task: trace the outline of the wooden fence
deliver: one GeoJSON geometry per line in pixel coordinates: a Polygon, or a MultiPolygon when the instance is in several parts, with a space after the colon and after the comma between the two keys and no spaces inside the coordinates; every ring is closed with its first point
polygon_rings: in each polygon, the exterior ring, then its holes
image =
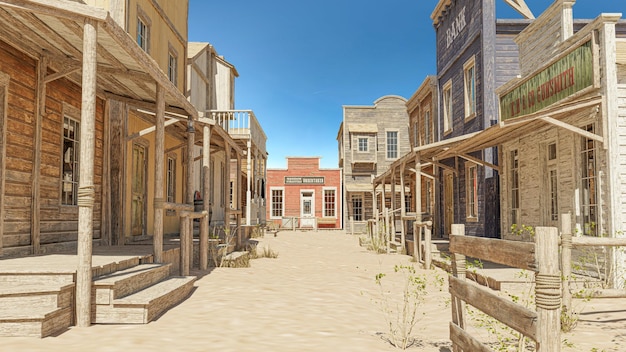
{"type": "Polygon", "coordinates": [[[413,226],[413,250],[414,258],[418,263],[422,263],[425,269],[430,269],[432,262],[432,221],[421,221],[423,222],[414,221],[413,226]]]}
{"type": "MultiPolygon", "coordinates": [[[[572,247],[621,247],[626,246],[626,238],[593,237],[589,236],[574,237],[572,234],[571,221],[571,214],[567,213],[561,215],[561,261],[564,280],[563,289],[563,306],[567,311],[571,311],[572,299],[571,289],[572,273],[572,247]]],[[[592,295],[599,297],[615,297],[626,298],[626,290],[622,289],[615,289],[613,290],[606,290],[602,293],[598,292],[592,295]]],[[[613,265],[610,263],[605,263],[605,265],[613,265]]]]}
{"type": "Polygon", "coordinates": [[[491,349],[468,333],[465,329],[464,305],[469,304],[494,318],[536,342],[536,352],[560,352],[561,274],[559,270],[559,240],[557,228],[536,227],[535,243],[512,241],[465,236],[464,224],[453,224],[450,239],[450,250],[452,262],[452,272],[449,278],[449,290],[451,294],[452,321],[450,325],[450,337],[455,352],[464,351],[491,352],[491,349]],[[535,292],[536,310],[532,310],[493,293],[472,283],[466,282],[466,256],[521,269],[535,272],[535,292]]]}

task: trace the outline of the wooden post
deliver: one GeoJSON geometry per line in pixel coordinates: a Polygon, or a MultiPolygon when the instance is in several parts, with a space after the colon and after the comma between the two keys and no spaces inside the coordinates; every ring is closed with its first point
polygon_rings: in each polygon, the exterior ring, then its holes
{"type": "Polygon", "coordinates": [[[401,222],[401,248],[404,253],[406,253],[405,248],[406,234],[405,217],[406,213],[405,188],[405,178],[404,180],[405,163],[402,163],[400,169],[400,173],[401,195],[401,212],[400,216],[401,222]]]}
{"type": "Polygon", "coordinates": [[[561,268],[563,275],[563,279],[564,279],[562,291],[563,297],[563,308],[566,312],[571,313],[571,308],[572,298],[570,288],[570,282],[572,273],[571,270],[572,242],[571,217],[571,213],[561,214],[561,268]]]}
{"type": "MultiPolygon", "coordinates": [[[[452,315],[452,322],[460,328],[465,329],[465,320],[464,315],[465,303],[460,299],[452,295],[451,307],[452,315]]],[[[451,255],[452,275],[458,279],[465,281],[466,279],[466,260],[465,255],[452,252],[451,255]]],[[[451,232],[453,236],[465,236],[464,224],[451,224],[451,232]]],[[[453,345],[453,352],[460,352],[461,348],[457,345],[453,345]]]]}
{"type": "Polygon", "coordinates": [[[251,203],[252,205],[251,198],[251,184],[253,175],[252,174],[251,163],[252,165],[251,154],[251,142],[249,139],[247,142],[247,156],[246,162],[247,160],[246,170],[247,174],[246,181],[246,225],[251,225],[251,203]]]}
{"type": "Polygon", "coordinates": [[[230,229],[230,215],[231,211],[230,202],[230,173],[231,151],[231,146],[226,142],[225,151],[225,171],[223,176],[224,178],[224,184],[226,185],[225,189],[221,190],[224,201],[224,228],[230,229]]]}
{"type": "Polygon", "coordinates": [[[418,237],[422,237],[419,235],[419,231],[421,231],[421,227],[419,226],[417,221],[415,221],[413,225],[413,255],[416,262],[419,263],[420,261],[419,250],[418,237]]]}
{"type": "MultiPolygon", "coordinates": [[[[431,267],[432,256],[431,251],[432,253],[431,234],[431,226],[427,224],[425,225],[424,226],[424,238],[425,236],[424,243],[424,268],[426,269],[430,269],[431,267]]],[[[428,223],[432,223],[429,220],[428,223]]]]}
{"type": "Polygon", "coordinates": [[[553,227],[537,227],[535,239],[536,247],[536,258],[538,266],[538,271],[535,275],[536,286],[535,290],[537,317],[538,315],[537,334],[537,352],[559,352],[561,344],[560,331],[561,291],[561,274],[559,270],[558,237],[558,230],[553,227]]]}
{"type": "Polygon", "coordinates": [[[389,228],[389,221],[390,223],[389,215],[389,211],[387,207],[384,208],[385,228],[385,241],[387,252],[388,253],[390,253],[390,248],[391,234],[389,228]]]}
{"type": "Polygon", "coordinates": [[[189,259],[190,255],[189,250],[189,228],[188,223],[191,222],[189,217],[181,216],[180,219],[180,276],[189,276],[189,259]]]}
{"type": "Polygon", "coordinates": [[[395,219],[397,207],[396,202],[396,187],[395,169],[391,176],[391,214],[388,213],[390,219],[390,223],[389,230],[390,228],[389,237],[389,241],[396,242],[396,234],[395,219]]]}
{"type": "Polygon", "coordinates": [[[86,327],[91,325],[92,253],[93,227],[93,209],[95,198],[95,188],[93,184],[94,174],[95,144],[96,95],[97,79],[97,23],[91,19],[85,19],[83,34],[82,100],[81,106],[80,143],[79,187],[77,204],[79,208],[78,219],[78,236],[77,251],[78,263],[76,283],[76,321],[78,327],[86,327]]]}
{"type": "MultiPolygon", "coordinates": [[[[422,220],[422,213],[421,182],[421,161],[420,154],[416,152],[415,161],[415,190],[414,194],[415,200],[415,211],[416,215],[415,222],[421,224],[422,220]]],[[[417,227],[418,231],[414,233],[414,240],[416,244],[416,248],[417,252],[416,260],[421,261],[421,232],[423,228],[421,225],[417,227]]]]}
{"type": "MultiPolygon", "coordinates": [[[[194,165],[195,131],[193,117],[189,116],[187,123],[187,158],[186,166],[187,170],[186,175],[187,180],[186,181],[187,185],[186,190],[186,203],[194,207],[194,197],[195,191],[192,186],[194,183],[194,165]]],[[[187,224],[188,228],[187,230],[188,242],[187,244],[190,257],[193,258],[193,233],[194,219],[189,219],[187,224]]],[[[193,259],[187,261],[188,269],[193,267],[193,259]]]]}
{"type": "Polygon", "coordinates": [[[371,238],[372,244],[374,240],[374,236],[378,235],[377,231],[379,218],[378,209],[376,190],[376,185],[373,181],[372,185],[373,185],[372,195],[373,205],[372,203],[373,210],[374,224],[372,224],[371,229],[371,238]]]}
{"type": "MultiPolygon", "coordinates": [[[[241,156],[238,152],[236,155],[237,162],[236,171],[236,192],[233,193],[233,201],[235,205],[235,209],[237,210],[236,215],[236,225],[238,229],[241,224],[241,220],[243,208],[242,193],[242,178],[243,174],[242,169],[242,160],[241,156]]],[[[247,203],[246,207],[250,206],[247,203]]]]}
{"type": "Polygon", "coordinates": [[[163,220],[164,212],[163,205],[165,201],[164,198],[164,149],[165,127],[164,128],[165,119],[164,115],[165,111],[165,90],[161,85],[157,83],[156,111],[155,148],[155,173],[154,196],[154,232],[153,241],[154,263],[163,263],[163,220]]]}
{"type": "Polygon", "coordinates": [[[40,183],[42,148],[42,122],[45,111],[46,97],[46,86],[45,79],[48,68],[48,59],[46,55],[41,55],[39,61],[37,68],[37,79],[36,94],[37,100],[35,108],[35,119],[33,147],[33,167],[31,182],[31,238],[32,254],[40,254],[41,235],[41,225],[40,218],[41,196],[40,183]]]}
{"type": "MultiPolygon", "coordinates": [[[[204,125],[203,128],[203,202],[203,209],[209,214],[211,205],[210,203],[211,195],[213,191],[210,187],[210,176],[213,171],[210,167],[210,153],[211,125],[204,125]]],[[[208,244],[210,219],[210,215],[207,216],[201,220],[200,233],[199,256],[199,265],[201,270],[208,270],[208,244]]]]}

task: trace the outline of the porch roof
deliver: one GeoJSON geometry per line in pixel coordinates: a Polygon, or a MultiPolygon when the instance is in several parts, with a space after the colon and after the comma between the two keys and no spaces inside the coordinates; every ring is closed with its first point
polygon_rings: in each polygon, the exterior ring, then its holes
{"type": "Polygon", "coordinates": [[[161,86],[165,92],[166,111],[197,118],[198,112],[179,89],[170,81],[153,58],[141,49],[129,34],[112,19],[108,11],[74,1],[64,0],[0,0],[0,34],[5,41],[36,59],[47,58],[49,66],[55,72],[48,75],[47,82],[63,76],[80,85],[82,78],[83,40],[83,25],[86,19],[92,19],[98,24],[97,43],[97,92],[100,97],[110,94],[154,105],[157,94],[157,86],[161,86]]]}

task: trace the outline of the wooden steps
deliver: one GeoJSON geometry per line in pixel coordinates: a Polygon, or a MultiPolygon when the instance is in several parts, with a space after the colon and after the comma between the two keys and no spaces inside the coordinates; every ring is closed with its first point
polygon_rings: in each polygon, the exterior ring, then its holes
{"type": "Polygon", "coordinates": [[[172,307],[178,304],[190,295],[196,278],[192,276],[180,277],[169,277],[170,264],[143,264],[98,278],[94,282],[94,305],[92,322],[98,324],[146,324],[153,320],[172,307]]]}
{"type": "Polygon", "coordinates": [[[66,330],[73,324],[74,282],[67,279],[73,280],[73,275],[63,274],[54,275],[49,273],[41,274],[32,274],[26,273],[10,274],[0,274],[0,336],[6,337],[11,336],[46,337],[57,334],[66,330]]]}

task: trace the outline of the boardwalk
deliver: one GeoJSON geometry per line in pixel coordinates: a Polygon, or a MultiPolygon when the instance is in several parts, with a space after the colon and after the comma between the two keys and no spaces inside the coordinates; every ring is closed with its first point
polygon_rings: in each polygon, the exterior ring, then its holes
{"type": "MultiPolygon", "coordinates": [[[[298,232],[284,231],[276,237],[268,235],[260,244],[278,252],[278,259],[252,259],[250,268],[221,268],[198,274],[203,276],[196,282],[196,289],[190,298],[166,313],[158,320],[146,325],[97,325],[87,328],[73,328],[59,336],[41,339],[23,338],[0,338],[0,351],[220,351],[397,351],[380,336],[387,332],[383,314],[375,303],[378,291],[374,278],[377,273],[384,272],[396,283],[403,282],[392,274],[394,264],[409,264],[409,257],[400,255],[376,255],[358,246],[358,239],[340,231],[298,232]]],[[[570,350],[589,351],[594,347],[616,352],[623,345],[626,322],[622,308],[606,309],[611,303],[597,303],[593,308],[605,312],[583,316],[591,323],[581,323],[575,334],[564,336],[579,347],[570,350]],[[600,320],[601,324],[593,324],[593,320],[600,320]]],[[[433,289],[421,311],[425,313],[414,332],[419,344],[409,350],[415,351],[449,352],[448,324],[451,314],[446,302],[449,298],[445,282],[443,290],[433,289]]],[[[426,272],[432,278],[445,276],[439,269],[426,272]]]]}

